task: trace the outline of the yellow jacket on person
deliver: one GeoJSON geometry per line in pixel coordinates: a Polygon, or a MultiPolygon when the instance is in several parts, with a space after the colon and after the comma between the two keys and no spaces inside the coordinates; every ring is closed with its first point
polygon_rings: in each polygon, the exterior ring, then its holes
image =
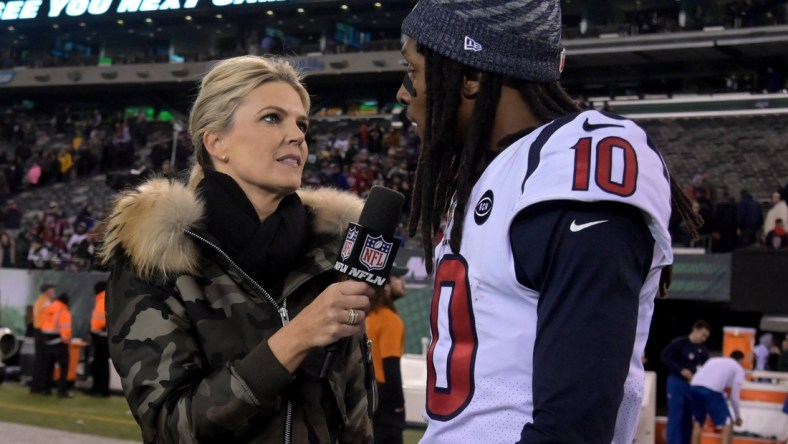
{"type": "Polygon", "coordinates": [[[73,164],[73,159],[70,153],[66,153],[59,156],[60,170],[61,173],[66,173],[72,168],[73,164]]]}

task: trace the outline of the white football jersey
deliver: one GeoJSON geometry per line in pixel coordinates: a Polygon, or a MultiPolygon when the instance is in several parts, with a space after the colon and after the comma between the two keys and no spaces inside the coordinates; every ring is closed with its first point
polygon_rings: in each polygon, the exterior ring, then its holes
{"type": "Polygon", "coordinates": [[[673,262],[667,226],[672,208],[668,173],[660,154],[650,144],[644,131],[633,122],[594,111],[588,111],[543,126],[509,146],[488,166],[472,190],[465,213],[453,217],[465,217],[460,255],[453,254],[447,242],[452,226],[445,229],[446,239],[436,247],[435,289],[431,313],[432,338],[428,358],[427,404],[424,417],[428,425],[422,443],[513,443],[518,441],[524,425],[533,421],[532,385],[534,344],[536,337],[538,292],[518,283],[508,229],[516,215],[525,208],[540,202],[558,200],[622,202],[640,209],[655,241],[652,262],[640,294],[636,337],[615,431],[614,443],[631,444],[636,430],[643,390],[644,376],[641,358],[647,339],[661,268],[673,262]]]}

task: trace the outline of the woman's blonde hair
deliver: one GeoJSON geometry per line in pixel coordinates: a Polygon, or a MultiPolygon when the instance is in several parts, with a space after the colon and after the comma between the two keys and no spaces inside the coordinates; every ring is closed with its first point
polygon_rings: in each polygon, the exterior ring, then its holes
{"type": "Polygon", "coordinates": [[[303,74],[295,69],[290,63],[282,59],[253,56],[240,56],[221,61],[212,68],[201,81],[200,90],[191,110],[189,128],[194,148],[195,162],[203,169],[214,170],[213,162],[203,143],[203,135],[209,131],[221,133],[230,129],[233,123],[232,119],[235,111],[244,98],[255,88],[264,83],[277,81],[287,83],[298,93],[306,111],[309,112],[311,103],[310,98],[302,82],[303,74]]]}

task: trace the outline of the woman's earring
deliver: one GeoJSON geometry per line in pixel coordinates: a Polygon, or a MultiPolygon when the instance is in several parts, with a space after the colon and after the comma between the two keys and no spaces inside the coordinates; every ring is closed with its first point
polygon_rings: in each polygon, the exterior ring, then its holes
{"type": "Polygon", "coordinates": [[[227,155],[223,155],[221,159],[224,163],[228,163],[229,161],[229,157],[227,155]]]}

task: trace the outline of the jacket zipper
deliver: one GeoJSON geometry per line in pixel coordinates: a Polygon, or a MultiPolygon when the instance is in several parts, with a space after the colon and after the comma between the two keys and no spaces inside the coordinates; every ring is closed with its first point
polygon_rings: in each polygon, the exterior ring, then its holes
{"type": "MultiPolygon", "coordinates": [[[[234,270],[240,274],[243,278],[249,282],[269,301],[279,314],[283,327],[289,323],[289,316],[286,305],[287,303],[287,297],[285,297],[281,307],[276,303],[274,298],[242,269],[219,247],[210,241],[199,235],[188,230],[183,230],[188,234],[209,246],[217,252],[231,265],[234,270]]],[[[285,422],[284,439],[284,444],[291,444],[292,426],[292,401],[288,399],[285,422]]]]}

